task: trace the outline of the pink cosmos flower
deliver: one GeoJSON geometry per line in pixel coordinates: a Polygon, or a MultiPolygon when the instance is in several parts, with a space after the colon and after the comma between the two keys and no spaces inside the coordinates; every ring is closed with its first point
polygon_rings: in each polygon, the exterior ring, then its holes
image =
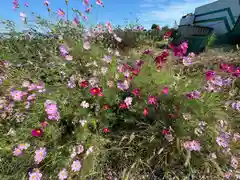
{"type": "Polygon", "coordinates": [[[85,50],[89,50],[91,48],[90,45],[89,41],[84,41],[83,46],[83,47],[85,50]]]}
{"type": "Polygon", "coordinates": [[[157,102],[157,100],[155,96],[150,96],[148,99],[148,104],[156,104],[157,102]]]}
{"type": "Polygon", "coordinates": [[[77,154],[80,154],[84,152],[84,149],[83,144],[82,146],[81,144],[77,146],[76,150],[77,154]]]}
{"type": "Polygon", "coordinates": [[[45,2],[44,0],[44,5],[47,6],[51,5],[50,4],[50,2],[46,0],[45,2]]]}
{"type": "Polygon", "coordinates": [[[13,155],[16,156],[20,156],[22,154],[22,150],[19,148],[14,148],[13,155]]]}
{"type": "Polygon", "coordinates": [[[26,7],[28,7],[29,6],[27,2],[25,2],[24,5],[26,7]]]}
{"type": "Polygon", "coordinates": [[[111,23],[109,21],[105,23],[107,24],[106,25],[108,29],[109,33],[112,33],[113,31],[111,23]]]}
{"type": "Polygon", "coordinates": [[[87,6],[89,5],[89,0],[83,0],[83,4],[87,6]]]}
{"type": "Polygon", "coordinates": [[[20,144],[19,143],[18,148],[21,150],[26,150],[29,146],[30,148],[30,144],[27,143],[23,144],[24,143],[20,144]]]}
{"type": "Polygon", "coordinates": [[[18,8],[19,8],[19,1],[17,0],[13,0],[13,8],[14,10],[18,8]]]}
{"type": "Polygon", "coordinates": [[[78,17],[75,17],[73,21],[73,22],[76,26],[79,25],[80,21],[79,21],[78,17]]]}
{"type": "Polygon", "coordinates": [[[59,180],[63,180],[67,179],[68,175],[68,172],[65,168],[61,170],[58,174],[59,180]]]}
{"type": "Polygon", "coordinates": [[[61,9],[57,9],[59,10],[57,11],[59,16],[63,17],[64,15],[65,17],[65,12],[60,8],[61,9]]]}
{"type": "Polygon", "coordinates": [[[13,100],[16,101],[22,101],[23,97],[25,94],[23,91],[16,90],[12,90],[10,94],[13,100]]]}
{"type": "Polygon", "coordinates": [[[124,80],[123,82],[119,80],[117,83],[117,87],[122,90],[126,90],[129,89],[129,84],[127,80],[124,80]]]}
{"type": "Polygon", "coordinates": [[[43,174],[38,171],[40,170],[35,170],[34,172],[30,173],[29,174],[29,180],[41,180],[42,175],[43,174]]]}
{"type": "Polygon", "coordinates": [[[133,98],[131,97],[126,97],[126,99],[124,101],[127,106],[130,106],[132,103],[133,98]]]}
{"type": "Polygon", "coordinates": [[[26,14],[22,12],[20,12],[20,16],[23,21],[26,19],[26,14]]]}
{"type": "Polygon", "coordinates": [[[46,113],[49,114],[56,114],[57,112],[57,105],[55,104],[49,104],[51,105],[47,105],[45,111],[46,109],[46,113]]]}
{"type": "Polygon", "coordinates": [[[190,92],[186,94],[187,98],[190,99],[199,99],[201,95],[201,92],[196,90],[191,92],[190,92]]]}
{"type": "Polygon", "coordinates": [[[191,151],[200,151],[201,147],[199,141],[194,140],[192,141],[188,141],[184,142],[184,144],[183,145],[186,150],[191,151]]]}
{"type": "Polygon", "coordinates": [[[74,160],[71,166],[72,170],[73,171],[75,172],[80,171],[81,167],[81,164],[79,160],[75,160],[75,162],[74,160]]]}
{"type": "Polygon", "coordinates": [[[60,113],[58,112],[55,114],[49,114],[48,117],[49,120],[54,120],[58,121],[60,118],[60,113]]]}
{"type": "Polygon", "coordinates": [[[36,99],[36,94],[31,94],[33,95],[29,95],[27,98],[28,101],[31,101],[36,99]]]}
{"type": "Polygon", "coordinates": [[[103,2],[100,0],[96,0],[96,4],[102,6],[103,6],[103,2]]]}
{"type": "Polygon", "coordinates": [[[163,94],[168,94],[169,92],[169,88],[168,87],[164,87],[162,91],[163,94]]]}
{"type": "Polygon", "coordinates": [[[45,158],[47,154],[46,148],[41,147],[40,149],[39,147],[39,149],[35,151],[35,155],[34,158],[36,163],[38,164],[45,159],[45,158]]]}

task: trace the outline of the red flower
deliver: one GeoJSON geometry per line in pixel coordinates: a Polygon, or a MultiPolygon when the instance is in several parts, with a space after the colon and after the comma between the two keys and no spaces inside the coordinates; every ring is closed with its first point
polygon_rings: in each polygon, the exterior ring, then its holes
{"type": "Polygon", "coordinates": [[[147,108],[144,108],[143,112],[144,116],[148,116],[149,112],[147,108]]]}
{"type": "Polygon", "coordinates": [[[158,67],[162,67],[163,65],[167,60],[167,58],[169,54],[168,50],[164,50],[160,55],[156,57],[154,61],[157,65],[158,67]]]}
{"type": "Polygon", "coordinates": [[[216,72],[211,70],[210,70],[206,72],[205,75],[206,76],[206,80],[210,80],[215,76],[216,72]]]}
{"type": "Polygon", "coordinates": [[[101,96],[103,96],[102,91],[102,89],[97,87],[93,87],[95,88],[91,88],[90,91],[91,95],[96,96],[96,95],[101,96]]]}
{"type": "Polygon", "coordinates": [[[164,135],[168,135],[170,133],[169,129],[166,128],[162,130],[162,134],[164,135]]]}
{"type": "Polygon", "coordinates": [[[43,121],[42,123],[41,121],[41,125],[43,128],[47,127],[48,124],[47,121],[43,121]]]}
{"type": "Polygon", "coordinates": [[[143,54],[149,54],[147,55],[152,54],[153,54],[153,51],[151,50],[144,50],[143,54]]]}
{"type": "Polygon", "coordinates": [[[227,64],[225,63],[221,63],[220,65],[220,69],[225,72],[231,73],[234,72],[235,67],[234,66],[234,65],[227,64]]]}
{"type": "Polygon", "coordinates": [[[105,133],[109,133],[110,132],[109,128],[104,128],[103,131],[105,133]]]}
{"type": "Polygon", "coordinates": [[[157,102],[157,98],[154,96],[149,96],[148,100],[148,104],[156,104],[157,102]]]}
{"type": "Polygon", "coordinates": [[[32,132],[32,136],[34,137],[38,137],[43,136],[43,131],[40,129],[33,129],[32,132]]]}
{"type": "Polygon", "coordinates": [[[164,39],[166,39],[172,36],[172,31],[170,30],[164,34],[164,39]]]}
{"type": "Polygon", "coordinates": [[[132,72],[136,77],[139,73],[140,71],[139,67],[138,69],[134,69],[132,72]]]}
{"type": "Polygon", "coordinates": [[[168,87],[164,87],[162,91],[163,94],[168,94],[169,92],[169,88],[168,87]]]}
{"type": "Polygon", "coordinates": [[[88,87],[88,82],[85,80],[81,82],[80,86],[84,88],[87,87],[88,87]]]}
{"type": "Polygon", "coordinates": [[[237,67],[233,74],[233,76],[239,77],[240,75],[240,67],[237,67]]]}
{"type": "Polygon", "coordinates": [[[174,49],[175,45],[174,47],[174,44],[170,43],[169,46],[171,49],[174,49]]]}
{"type": "Polygon", "coordinates": [[[124,64],[124,68],[130,71],[133,71],[133,68],[127,64],[124,64]]]}
{"type": "Polygon", "coordinates": [[[108,110],[110,107],[107,105],[105,105],[103,106],[104,110],[108,110]]]}
{"type": "Polygon", "coordinates": [[[139,96],[140,92],[139,88],[137,88],[132,91],[132,92],[135,96],[139,96]]]}
{"type": "Polygon", "coordinates": [[[127,109],[128,107],[126,103],[121,103],[120,105],[120,109],[127,109]]]}

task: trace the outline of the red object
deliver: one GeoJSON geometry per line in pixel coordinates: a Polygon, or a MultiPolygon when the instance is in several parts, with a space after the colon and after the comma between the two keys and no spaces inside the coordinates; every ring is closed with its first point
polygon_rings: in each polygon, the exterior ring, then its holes
{"type": "Polygon", "coordinates": [[[234,65],[227,64],[225,63],[221,63],[220,65],[220,69],[225,72],[232,73],[233,73],[235,69],[234,65]]]}
{"type": "Polygon", "coordinates": [[[139,68],[137,69],[135,69],[132,71],[133,75],[137,76],[139,74],[140,70],[139,68]]]}
{"type": "Polygon", "coordinates": [[[168,131],[170,130],[166,128],[162,130],[162,134],[164,135],[168,135],[170,131],[168,131]]]}
{"type": "Polygon", "coordinates": [[[172,50],[173,49],[175,48],[174,44],[170,43],[169,46],[172,50]]]}
{"type": "Polygon", "coordinates": [[[48,124],[47,121],[43,121],[42,123],[41,121],[41,126],[44,128],[46,128],[48,124]]]}
{"type": "Polygon", "coordinates": [[[151,50],[144,50],[143,54],[146,54],[144,55],[148,54],[147,55],[152,54],[153,54],[153,51],[151,50]]]}
{"type": "Polygon", "coordinates": [[[163,65],[167,60],[167,58],[169,54],[168,50],[164,50],[160,55],[156,57],[154,61],[158,67],[162,67],[163,65]]]}
{"type": "Polygon", "coordinates": [[[237,67],[235,71],[234,71],[232,75],[238,77],[240,76],[240,67],[237,67]]]}
{"type": "Polygon", "coordinates": [[[157,98],[154,96],[149,96],[148,100],[148,104],[156,104],[157,102],[157,98]]]}
{"type": "Polygon", "coordinates": [[[140,94],[140,92],[139,88],[137,88],[132,91],[132,92],[135,96],[139,96],[140,94]]]}
{"type": "Polygon", "coordinates": [[[109,128],[104,128],[103,131],[105,133],[109,133],[110,132],[109,128]]]}
{"type": "Polygon", "coordinates": [[[102,91],[102,89],[97,87],[93,87],[95,88],[91,88],[90,91],[91,95],[96,96],[96,95],[101,96],[103,96],[102,91]]]}
{"type": "Polygon", "coordinates": [[[105,105],[103,106],[104,110],[108,110],[110,107],[107,105],[105,105]]]}
{"type": "Polygon", "coordinates": [[[172,31],[170,30],[164,34],[164,38],[168,38],[172,36],[172,31]]]}
{"type": "Polygon", "coordinates": [[[215,75],[216,74],[215,71],[210,70],[206,72],[205,75],[206,76],[206,80],[212,80],[212,79],[215,75]]]}
{"type": "Polygon", "coordinates": [[[168,94],[169,92],[169,88],[168,87],[164,87],[162,91],[163,94],[168,94]]]}
{"type": "Polygon", "coordinates": [[[143,114],[145,115],[143,116],[148,116],[149,112],[147,108],[144,108],[143,114]]]}
{"type": "Polygon", "coordinates": [[[32,130],[32,136],[34,137],[38,137],[43,136],[43,131],[40,129],[36,129],[32,130]]]}
{"type": "Polygon", "coordinates": [[[88,87],[88,83],[85,79],[85,81],[82,81],[80,85],[80,86],[84,88],[87,87],[88,87]]]}
{"type": "Polygon", "coordinates": [[[120,106],[121,109],[127,109],[128,107],[126,103],[121,103],[120,106]]]}

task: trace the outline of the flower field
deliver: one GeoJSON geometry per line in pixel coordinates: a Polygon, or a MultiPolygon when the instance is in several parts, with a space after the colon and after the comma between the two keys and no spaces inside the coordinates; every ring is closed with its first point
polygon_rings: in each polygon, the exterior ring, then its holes
{"type": "MultiPolygon", "coordinates": [[[[240,50],[236,50],[225,53],[219,50],[209,50],[201,54],[187,53],[188,43],[184,42],[176,47],[170,43],[172,31],[168,31],[163,36],[166,48],[160,49],[154,47],[154,41],[144,34],[143,27],[139,25],[123,30],[113,27],[110,21],[91,28],[86,28],[79,22],[87,20],[89,15],[94,8],[101,8],[105,5],[101,0],[97,0],[95,6],[90,6],[89,0],[84,0],[85,13],[72,9],[78,15],[71,21],[66,18],[67,14],[63,8],[57,10],[56,15],[60,20],[55,24],[36,16],[36,25],[48,33],[39,33],[33,28],[21,33],[15,31],[13,23],[9,21],[2,21],[10,34],[0,37],[0,138],[0,180],[7,180],[138,180],[207,180],[240,179],[240,113],[240,50]],[[145,43],[152,41],[152,45],[145,43]]],[[[14,0],[13,7],[20,13],[20,17],[23,23],[30,24],[28,15],[24,13],[23,7],[30,8],[31,4],[21,4],[14,0]]],[[[43,1],[43,6],[52,14],[50,1],[43,1]]]]}

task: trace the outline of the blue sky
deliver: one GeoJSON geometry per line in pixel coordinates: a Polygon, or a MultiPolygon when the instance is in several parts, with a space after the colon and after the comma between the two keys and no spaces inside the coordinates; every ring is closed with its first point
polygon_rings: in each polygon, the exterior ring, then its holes
{"type": "MultiPolygon", "coordinates": [[[[175,20],[178,22],[183,15],[187,13],[194,12],[194,9],[199,6],[215,1],[216,0],[102,0],[105,7],[96,6],[95,1],[97,0],[89,0],[95,7],[92,12],[89,16],[89,23],[94,24],[98,22],[105,22],[109,20],[115,25],[124,25],[126,20],[129,22],[134,22],[138,17],[139,23],[145,26],[145,28],[150,28],[153,23],[159,24],[161,26],[167,25],[172,26],[175,20]]],[[[8,0],[1,2],[0,11],[0,18],[14,20],[17,24],[18,27],[22,28],[23,26],[20,20],[19,12],[25,12],[29,17],[31,12],[36,12],[42,16],[48,18],[48,13],[45,6],[43,4],[44,0],[19,0],[21,5],[20,9],[14,11],[12,8],[12,0],[8,0]],[[23,7],[24,2],[28,2],[29,6],[28,8],[23,7]]],[[[65,0],[49,0],[51,4],[50,6],[54,12],[59,8],[65,8],[65,0]]],[[[82,0],[69,0],[69,5],[74,8],[83,11],[85,6],[83,5],[82,0]]],[[[73,17],[72,13],[69,17],[73,17]]],[[[2,30],[1,25],[0,30],[2,30]]]]}

